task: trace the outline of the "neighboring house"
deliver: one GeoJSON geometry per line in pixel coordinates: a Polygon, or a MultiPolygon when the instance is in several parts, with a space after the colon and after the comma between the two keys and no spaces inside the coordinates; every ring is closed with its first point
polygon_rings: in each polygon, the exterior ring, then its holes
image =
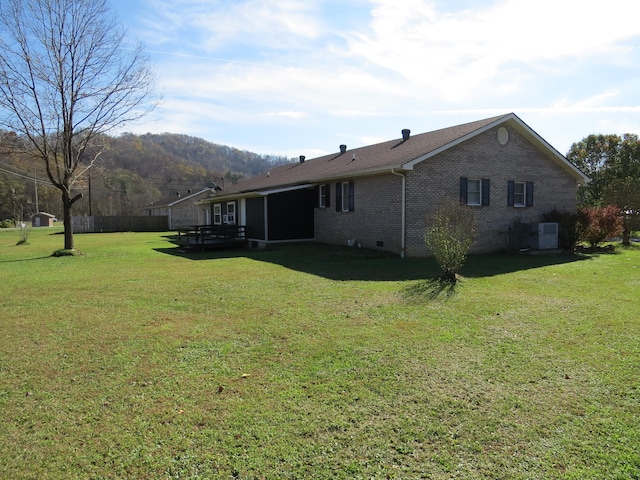
{"type": "Polygon", "coordinates": [[[169,230],[175,230],[176,228],[202,224],[209,224],[211,220],[209,215],[210,209],[201,207],[196,204],[197,201],[206,199],[211,195],[212,189],[208,188],[194,192],[189,190],[185,196],[181,195],[178,191],[174,196],[160,200],[149,205],[144,208],[145,213],[150,216],[167,216],[169,230]]]}
{"type": "Polygon", "coordinates": [[[45,212],[38,212],[32,216],[32,227],[52,227],[57,218],[53,215],[45,212]]]}
{"type": "Polygon", "coordinates": [[[247,240],[254,246],[278,242],[307,241],[330,244],[355,244],[366,248],[383,250],[409,257],[429,256],[424,240],[425,221],[442,203],[460,201],[474,210],[476,222],[476,238],[472,249],[474,253],[498,251],[507,249],[509,226],[517,222],[539,222],[542,214],[552,210],[575,211],[577,186],[588,181],[587,177],[513,113],[412,136],[409,130],[402,130],[402,138],[350,150],[342,144],[338,152],[309,160],[301,156],[299,162],[278,167],[261,175],[232,185],[198,204],[210,206],[212,224],[245,224],[247,240]]]}

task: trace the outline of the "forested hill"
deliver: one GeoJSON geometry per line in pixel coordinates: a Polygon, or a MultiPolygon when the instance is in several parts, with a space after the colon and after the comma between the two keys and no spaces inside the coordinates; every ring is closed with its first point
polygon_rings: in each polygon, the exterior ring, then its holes
{"type": "Polygon", "coordinates": [[[215,180],[221,176],[232,181],[257,175],[277,165],[288,163],[289,159],[283,156],[263,155],[220,144],[215,144],[203,139],[182,134],[165,133],[161,134],[148,134],[139,135],[128,133],[112,139],[111,149],[103,154],[102,164],[114,168],[120,168],[132,171],[144,178],[152,179],[155,186],[163,190],[163,185],[173,183],[190,173],[196,174],[193,180],[202,179],[205,185],[208,180],[215,180]]]}
{"type": "Polygon", "coordinates": [[[127,133],[111,139],[109,150],[104,152],[96,169],[92,172],[92,214],[136,214],[146,205],[177,194],[184,195],[190,191],[202,189],[210,182],[220,183],[220,178],[224,177],[226,182],[234,183],[243,178],[248,178],[290,161],[287,157],[263,155],[209,142],[201,138],[172,133],[139,135],[127,133]]]}
{"type": "Polygon", "coordinates": [[[125,163],[119,166],[144,174],[148,167],[147,163],[153,163],[159,159],[164,160],[168,159],[176,163],[202,167],[209,171],[213,171],[236,177],[240,176],[249,177],[262,173],[275,165],[279,165],[289,162],[288,158],[282,156],[262,155],[228,146],[209,142],[204,139],[181,134],[166,133],[162,134],[148,134],[143,135],[125,134],[114,139],[111,161],[116,163],[120,161],[125,163]]]}
{"type": "MultiPolygon", "coordinates": [[[[203,189],[210,182],[219,183],[222,176],[228,182],[234,183],[243,178],[248,178],[291,161],[284,156],[263,155],[209,142],[203,139],[181,134],[135,134],[128,133],[107,139],[108,148],[103,152],[87,177],[77,184],[77,188],[84,190],[82,199],[74,205],[73,215],[141,215],[145,206],[177,194],[184,195],[191,191],[203,189]]],[[[48,186],[43,164],[34,164],[33,160],[13,155],[2,155],[0,167],[0,220],[11,218],[29,218],[36,208],[33,175],[38,179],[38,209],[62,217],[59,193],[54,187],[48,186]]]]}

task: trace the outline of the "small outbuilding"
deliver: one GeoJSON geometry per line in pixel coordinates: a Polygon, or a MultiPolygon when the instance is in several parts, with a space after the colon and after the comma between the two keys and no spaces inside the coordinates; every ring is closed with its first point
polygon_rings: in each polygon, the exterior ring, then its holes
{"type": "Polygon", "coordinates": [[[45,212],[38,212],[32,216],[32,227],[52,227],[54,222],[57,218],[53,215],[45,212]]]}

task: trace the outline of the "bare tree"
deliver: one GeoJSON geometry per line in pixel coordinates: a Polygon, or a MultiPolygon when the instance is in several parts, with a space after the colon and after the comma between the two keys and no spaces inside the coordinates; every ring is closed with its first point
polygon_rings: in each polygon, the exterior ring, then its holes
{"type": "Polygon", "coordinates": [[[130,49],[125,43],[125,31],[105,0],[0,0],[0,127],[16,132],[22,140],[23,153],[28,153],[44,163],[51,183],[61,191],[64,217],[64,249],[74,250],[71,207],[83,194],[72,192],[103,151],[104,133],[109,133],[126,123],[139,119],[156,106],[153,91],[155,75],[140,44],[130,49]]]}

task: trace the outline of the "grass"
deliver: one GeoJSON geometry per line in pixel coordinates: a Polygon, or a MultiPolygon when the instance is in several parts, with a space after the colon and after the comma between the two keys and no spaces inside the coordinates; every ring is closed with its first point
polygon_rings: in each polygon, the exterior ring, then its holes
{"type": "Polygon", "coordinates": [[[17,232],[0,229],[0,410],[0,478],[25,479],[381,478],[484,479],[640,479],[640,295],[640,247],[618,248],[614,254],[575,256],[471,256],[454,290],[429,280],[439,273],[431,260],[404,260],[370,252],[332,247],[301,246],[179,255],[163,234],[139,233],[76,235],[82,257],[50,257],[63,242],[57,228],[32,230],[29,245],[17,245],[17,232]]]}

